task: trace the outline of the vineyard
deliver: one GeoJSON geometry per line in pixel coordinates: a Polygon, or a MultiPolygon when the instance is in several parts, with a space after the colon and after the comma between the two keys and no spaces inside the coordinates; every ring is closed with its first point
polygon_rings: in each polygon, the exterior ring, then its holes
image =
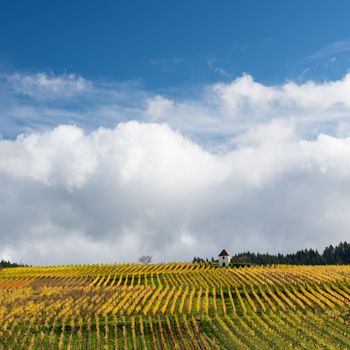
{"type": "Polygon", "coordinates": [[[104,349],[161,349],[309,349],[350,349],[350,266],[270,266],[220,269],[203,264],[181,263],[164,264],[129,264],[10,268],[0,271],[0,350],[45,349],[104,349]]]}

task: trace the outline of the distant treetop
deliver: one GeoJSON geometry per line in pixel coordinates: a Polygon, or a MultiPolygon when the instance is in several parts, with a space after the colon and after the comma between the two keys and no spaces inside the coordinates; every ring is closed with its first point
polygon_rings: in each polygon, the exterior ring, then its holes
{"type": "Polygon", "coordinates": [[[0,262],[0,270],[1,268],[5,268],[20,267],[27,266],[27,265],[20,263],[13,263],[9,261],[7,261],[3,259],[0,262]]]}
{"type": "MultiPolygon", "coordinates": [[[[298,250],[294,253],[284,254],[255,253],[249,251],[236,254],[231,257],[231,264],[254,264],[263,265],[278,264],[301,265],[312,265],[341,264],[350,264],[350,244],[346,242],[340,242],[335,248],[331,245],[325,248],[321,255],[317,250],[311,249],[298,250]]],[[[201,262],[208,261],[208,259],[203,259],[199,257],[195,257],[192,262],[201,262]]],[[[218,256],[228,255],[225,249],[218,256]]]]}

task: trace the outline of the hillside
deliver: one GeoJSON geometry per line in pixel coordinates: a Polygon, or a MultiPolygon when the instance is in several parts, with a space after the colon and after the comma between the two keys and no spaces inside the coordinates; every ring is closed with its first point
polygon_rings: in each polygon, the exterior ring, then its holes
{"type": "Polygon", "coordinates": [[[204,264],[174,263],[145,265],[137,264],[95,265],[40,267],[23,267],[1,270],[0,275],[0,349],[209,349],[350,349],[350,266],[271,266],[222,269],[210,267],[204,264]]]}

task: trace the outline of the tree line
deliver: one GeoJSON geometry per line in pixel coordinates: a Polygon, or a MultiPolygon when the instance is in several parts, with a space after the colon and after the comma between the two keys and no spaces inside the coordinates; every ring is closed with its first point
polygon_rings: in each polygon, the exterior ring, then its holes
{"type": "Polygon", "coordinates": [[[15,267],[28,266],[21,263],[13,263],[9,261],[7,261],[3,259],[0,262],[0,269],[5,268],[15,267]]]}
{"type": "MultiPolygon", "coordinates": [[[[275,264],[302,265],[316,265],[339,264],[350,264],[350,244],[344,241],[334,247],[330,245],[325,248],[321,254],[318,250],[310,249],[299,250],[294,253],[284,254],[255,253],[249,251],[236,254],[231,257],[231,264],[245,265],[246,264],[268,265],[275,264]]],[[[204,259],[198,257],[194,257],[193,262],[206,262],[208,263],[217,261],[213,258],[210,261],[208,258],[204,259]]]]}

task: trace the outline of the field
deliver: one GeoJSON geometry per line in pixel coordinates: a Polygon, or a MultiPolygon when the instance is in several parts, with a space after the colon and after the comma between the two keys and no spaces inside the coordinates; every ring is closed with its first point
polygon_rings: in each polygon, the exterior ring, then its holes
{"type": "Polygon", "coordinates": [[[350,349],[350,266],[281,266],[230,268],[216,268],[205,265],[186,263],[144,265],[140,264],[93,265],[13,268],[0,271],[0,348],[4,350],[37,349],[161,349],[350,349]]]}

